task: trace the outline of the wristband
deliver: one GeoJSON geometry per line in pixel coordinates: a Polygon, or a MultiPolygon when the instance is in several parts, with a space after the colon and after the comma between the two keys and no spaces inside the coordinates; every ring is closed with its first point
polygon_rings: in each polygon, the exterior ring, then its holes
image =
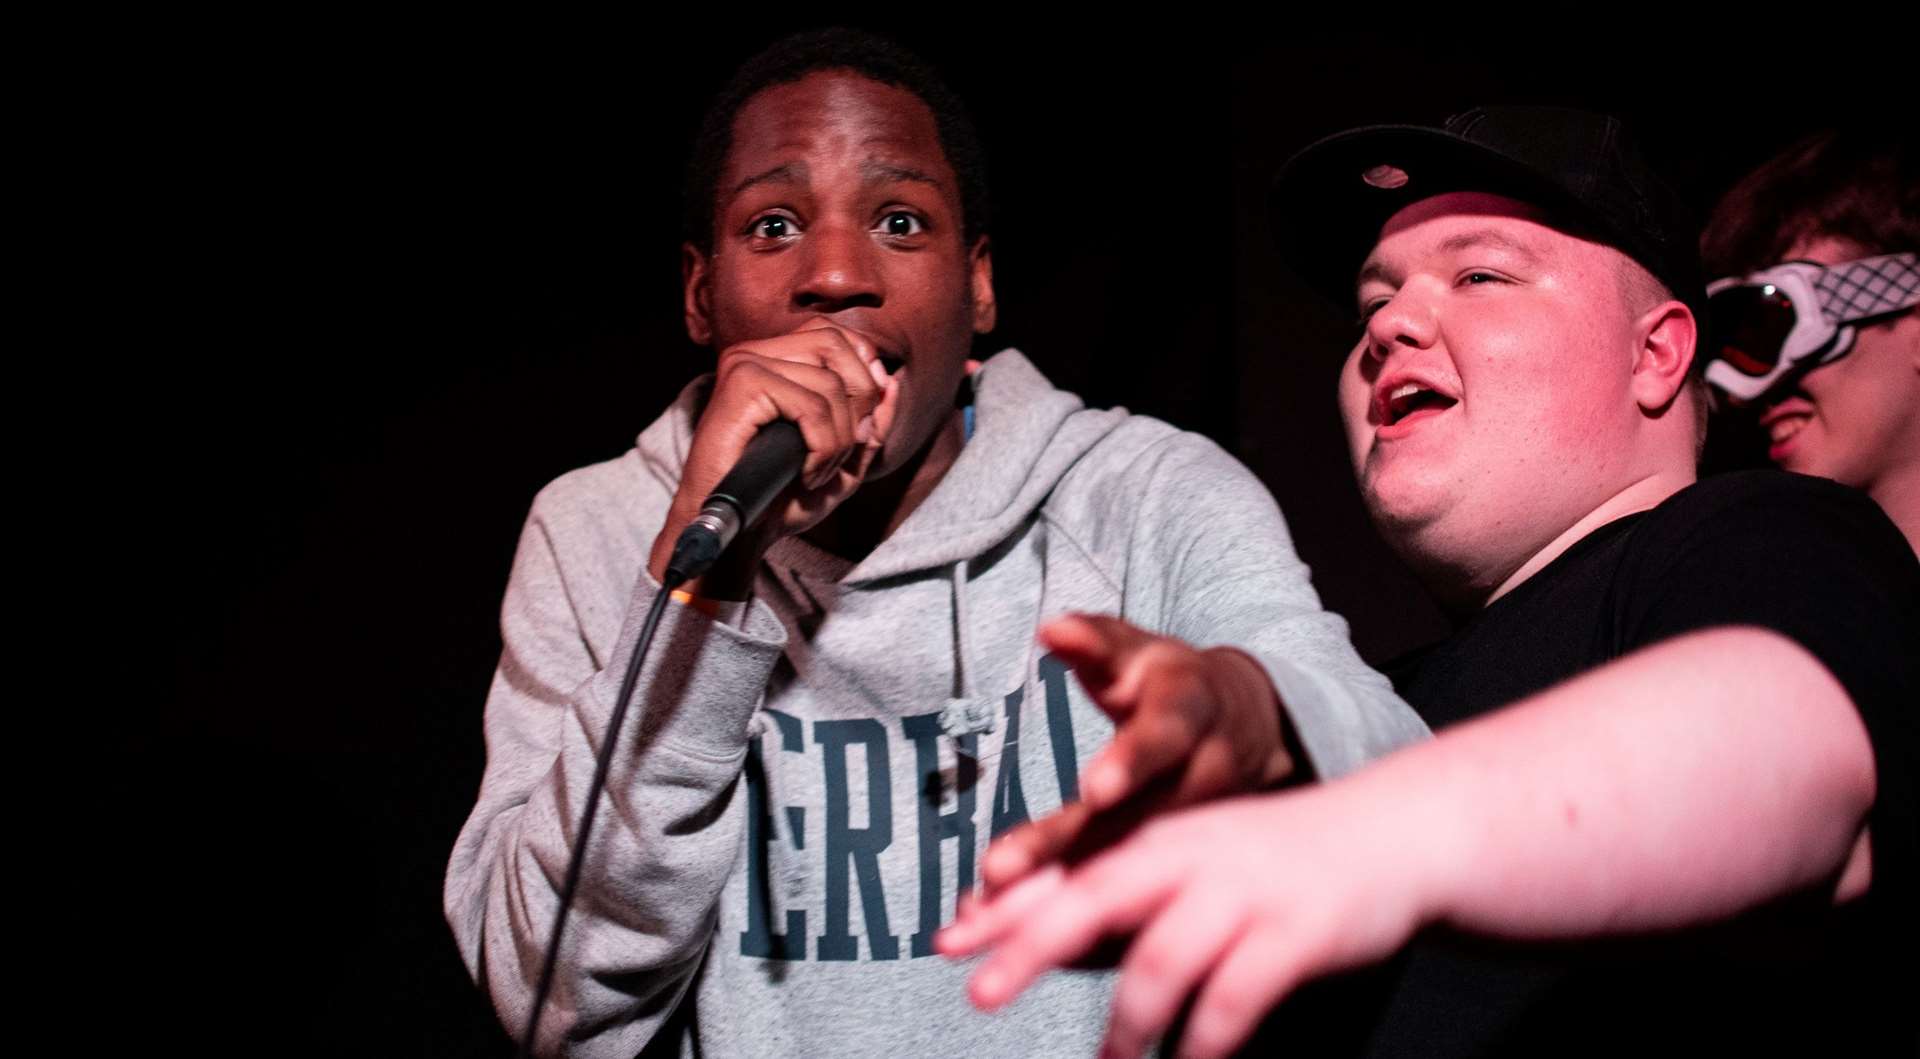
{"type": "Polygon", "coordinates": [[[705,615],[713,621],[741,629],[749,603],[745,600],[738,601],[714,599],[697,595],[685,589],[675,588],[669,592],[672,599],[705,615]]]}
{"type": "Polygon", "coordinates": [[[710,617],[718,617],[720,606],[719,601],[712,600],[697,596],[681,587],[670,590],[671,599],[697,610],[710,617]]]}

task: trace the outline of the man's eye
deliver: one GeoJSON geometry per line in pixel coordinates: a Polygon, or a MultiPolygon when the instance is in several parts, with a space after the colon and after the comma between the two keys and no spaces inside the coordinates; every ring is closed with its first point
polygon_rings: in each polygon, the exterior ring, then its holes
{"type": "Polygon", "coordinates": [[[907,211],[892,211],[882,217],[877,229],[888,236],[903,237],[923,234],[926,227],[919,217],[907,211]]]}
{"type": "Polygon", "coordinates": [[[1367,325],[1374,314],[1386,305],[1389,299],[1383,298],[1377,298],[1366,302],[1360,307],[1358,321],[1361,326],[1367,325]]]}
{"type": "Polygon", "coordinates": [[[1461,285],[1473,285],[1502,282],[1505,278],[1497,274],[1483,270],[1474,270],[1463,274],[1459,281],[1461,285]]]}
{"type": "Polygon", "coordinates": [[[776,240],[787,238],[797,233],[797,224],[787,217],[779,215],[767,215],[753,221],[749,230],[751,235],[759,238],[776,240]]]}

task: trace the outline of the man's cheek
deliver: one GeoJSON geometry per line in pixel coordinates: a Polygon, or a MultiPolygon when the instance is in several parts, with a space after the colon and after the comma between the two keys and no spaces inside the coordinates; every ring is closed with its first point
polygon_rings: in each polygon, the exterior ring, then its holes
{"type": "Polygon", "coordinates": [[[1364,423],[1358,422],[1350,415],[1344,415],[1350,462],[1357,477],[1364,469],[1370,444],[1364,423]]]}
{"type": "Polygon", "coordinates": [[[1343,391],[1341,395],[1340,410],[1344,430],[1354,468],[1358,472],[1371,447],[1374,427],[1369,421],[1369,400],[1366,395],[1343,391]]]}
{"type": "Polygon", "coordinates": [[[793,322],[787,320],[782,310],[788,302],[784,290],[770,277],[763,275],[765,268],[735,268],[714,286],[713,313],[716,330],[726,329],[735,342],[777,337],[793,329],[793,322]]]}
{"type": "Polygon", "coordinates": [[[1639,408],[1631,390],[1631,379],[1625,372],[1610,376],[1590,370],[1575,375],[1570,367],[1568,376],[1562,378],[1560,384],[1567,395],[1558,417],[1564,424],[1563,434],[1575,439],[1606,437],[1617,431],[1623,419],[1637,417],[1639,408]],[[1580,385],[1568,388],[1566,378],[1578,380],[1580,385]]]}

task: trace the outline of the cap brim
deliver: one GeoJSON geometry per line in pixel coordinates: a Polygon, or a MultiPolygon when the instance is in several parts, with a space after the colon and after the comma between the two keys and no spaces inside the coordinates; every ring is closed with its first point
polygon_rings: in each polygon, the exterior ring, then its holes
{"type": "Polygon", "coordinates": [[[1505,195],[1554,210],[1582,212],[1570,193],[1533,169],[1493,150],[1431,126],[1383,125],[1350,130],[1318,141],[1292,157],[1275,176],[1268,202],[1272,233],[1282,258],[1338,308],[1353,308],[1357,275],[1386,221],[1407,205],[1437,195],[1459,191],[1478,191],[1505,195]]]}

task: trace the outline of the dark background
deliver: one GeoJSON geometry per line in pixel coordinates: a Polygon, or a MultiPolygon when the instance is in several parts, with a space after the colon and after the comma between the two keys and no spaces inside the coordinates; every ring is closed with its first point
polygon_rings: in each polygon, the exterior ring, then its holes
{"type": "MultiPolygon", "coordinates": [[[[69,329],[122,324],[121,358],[81,366],[116,378],[87,457],[112,511],[159,515],[143,536],[156,559],[112,589],[135,597],[136,658],[153,684],[120,732],[129,757],[104,925],[136,970],[131,1009],[204,1053],[495,1054],[507,1044],[463,971],[438,907],[441,872],[481,775],[480,709],[499,648],[495,613],[525,508],[539,487],[566,469],[618,455],[708,358],[681,331],[677,250],[681,167],[701,106],[735,63],[795,23],[716,18],[690,29],[371,24],[246,27],[244,48],[194,35],[137,52],[101,121],[72,132],[103,152],[116,208],[96,261],[126,293],[69,329]]],[[[1841,70],[1778,36],[1657,36],[1620,25],[1538,39],[1453,26],[1317,35],[1272,26],[1015,28],[956,8],[942,23],[875,21],[941,66],[974,109],[993,164],[1001,328],[984,347],[1021,346],[1060,386],[1209,434],[1242,457],[1276,491],[1327,604],[1349,618],[1362,653],[1377,661],[1439,633],[1439,617],[1365,526],[1332,403],[1335,370],[1354,329],[1281,267],[1265,241],[1264,186],[1281,159],[1322,134],[1381,120],[1435,121],[1477,102],[1556,102],[1629,117],[1687,197],[1702,210],[1740,173],[1824,120],[1896,112],[1870,88],[1901,67],[1867,60],[1841,70]]]]}

